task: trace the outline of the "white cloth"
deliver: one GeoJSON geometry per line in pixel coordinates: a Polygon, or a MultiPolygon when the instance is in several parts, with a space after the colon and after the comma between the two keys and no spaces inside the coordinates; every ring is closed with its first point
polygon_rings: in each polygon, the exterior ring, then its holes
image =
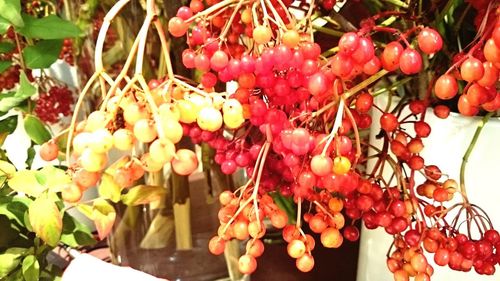
{"type": "Polygon", "coordinates": [[[70,264],[63,274],[62,281],[86,281],[90,280],[95,281],[107,281],[111,280],[124,281],[158,281],[162,280],[165,281],[165,279],[160,279],[128,267],[122,267],[107,263],[97,258],[87,254],[79,254],[70,264]]]}

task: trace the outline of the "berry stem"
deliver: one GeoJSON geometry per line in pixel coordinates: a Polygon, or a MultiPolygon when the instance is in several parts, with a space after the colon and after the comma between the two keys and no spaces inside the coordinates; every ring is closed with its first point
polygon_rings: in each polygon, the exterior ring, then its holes
{"type": "Polygon", "coordinates": [[[93,84],[96,79],[100,76],[100,73],[103,70],[96,72],[95,72],[88,81],[79,96],[77,101],[75,105],[74,112],[71,121],[69,129],[67,142],[66,147],[66,160],[68,167],[70,164],[70,153],[72,140],[77,119],[79,110],[80,109],[86,94],[87,94],[90,88],[93,84]]]}
{"type": "MultiPolygon", "coordinates": [[[[355,86],[344,93],[343,95],[345,99],[348,99],[356,94],[371,84],[389,73],[389,71],[383,69],[378,72],[355,86]]],[[[327,104],[317,111],[312,113],[311,117],[313,118],[318,116],[331,108],[336,105],[338,101],[336,100],[335,100],[327,104]]]]}
{"type": "Polygon", "coordinates": [[[145,49],[149,28],[154,17],[156,16],[154,10],[154,1],[150,0],[147,0],[147,14],[143,25],[138,35],[139,39],[140,37],[139,44],[137,54],[135,69],[135,74],[142,74],[144,54],[145,53],[145,49]]]}
{"type": "Polygon", "coordinates": [[[222,44],[224,39],[229,31],[232,24],[236,15],[241,8],[242,4],[243,4],[244,0],[239,0],[238,4],[237,5],[234,9],[234,10],[225,26],[224,25],[224,29],[221,33],[219,37],[219,48],[222,44]]]}
{"type": "Polygon", "coordinates": [[[94,61],[97,70],[103,69],[103,63],[102,56],[107,32],[110,26],[111,22],[116,16],[119,12],[130,0],[119,0],[110,10],[103,19],[103,20],[98,36],[96,43],[96,49],[94,61]]]}
{"type": "Polygon", "coordinates": [[[301,222],[302,204],[302,197],[298,197],[297,202],[297,210],[296,227],[299,229],[301,229],[301,222]]]}
{"type": "Polygon", "coordinates": [[[494,113],[495,112],[491,112],[487,114],[486,114],[479,123],[477,128],[471,141],[469,146],[464,154],[460,170],[460,190],[466,202],[468,200],[467,197],[466,187],[465,180],[465,174],[466,166],[470,156],[481,133],[485,125],[489,120],[490,118],[494,113]]]}
{"type": "Polygon", "coordinates": [[[351,123],[355,138],[356,146],[356,151],[355,158],[353,163],[353,167],[355,167],[358,162],[358,161],[361,156],[361,145],[359,132],[358,127],[352,113],[349,108],[345,103],[344,105],[346,114],[349,119],[351,123]]]}
{"type": "MultiPolygon", "coordinates": [[[[164,54],[165,61],[167,69],[167,75],[169,79],[169,80],[173,81],[174,79],[174,73],[171,59],[170,55],[170,51],[167,39],[166,38],[162,23],[161,22],[159,18],[154,19],[154,24],[161,43],[162,51],[164,54]]],[[[155,13],[156,15],[156,10],[155,13]]]]}
{"type": "Polygon", "coordinates": [[[221,2],[220,2],[201,12],[197,13],[185,21],[185,22],[189,23],[198,18],[206,16],[211,14],[216,11],[237,1],[239,0],[225,0],[221,2]]]}
{"type": "Polygon", "coordinates": [[[334,124],[330,134],[321,154],[323,156],[325,156],[328,148],[330,146],[342,123],[343,114],[344,110],[344,99],[340,97],[340,102],[338,108],[334,124]]]}

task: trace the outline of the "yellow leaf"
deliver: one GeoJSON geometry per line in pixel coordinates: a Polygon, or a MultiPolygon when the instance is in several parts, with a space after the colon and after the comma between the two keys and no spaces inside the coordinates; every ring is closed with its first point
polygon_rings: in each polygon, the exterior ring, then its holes
{"type": "Polygon", "coordinates": [[[115,182],[114,177],[107,173],[103,173],[100,184],[98,188],[99,195],[103,198],[105,199],[109,199],[115,203],[119,201],[120,199],[121,191],[121,187],[115,182]]]}
{"type": "Polygon", "coordinates": [[[98,234],[99,238],[101,240],[107,237],[111,231],[116,217],[116,212],[112,205],[109,204],[106,200],[102,199],[98,199],[94,201],[93,218],[98,234]]]}
{"type": "Polygon", "coordinates": [[[40,196],[42,192],[44,192],[47,188],[39,183],[36,176],[36,171],[26,170],[16,172],[8,182],[9,186],[14,190],[18,192],[22,192],[30,196],[36,197],[40,196]]]}
{"type": "Polygon", "coordinates": [[[32,202],[29,207],[28,212],[30,223],[34,232],[44,241],[49,245],[55,247],[59,241],[61,236],[62,230],[62,216],[55,202],[48,198],[44,197],[39,197],[32,202]]]}
{"type": "Polygon", "coordinates": [[[16,171],[16,170],[15,166],[14,166],[8,162],[0,160],[0,177],[5,176],[8,178],[12,176],[16,171]]]}

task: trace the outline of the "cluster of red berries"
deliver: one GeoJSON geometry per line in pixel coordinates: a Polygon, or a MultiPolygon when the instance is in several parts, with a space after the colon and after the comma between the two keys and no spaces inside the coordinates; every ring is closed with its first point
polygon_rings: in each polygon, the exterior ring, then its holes
{"type": "MultiPolygon", "coordinates": [[[[104,20],[104,15],[102,12],[98,12],[94,18],[93,17],[92,34],[93,41],[96,42],[101,28],[104,20]]],[[[106,35],[106,39],[104,43],[104,47],[103,51],[106,51],[113,47],[118,38],[118,35],[113,27],[111,26],[108,30],[108,31],[106,35]]]]}
{"type": "Polygon", "coordinates": [[[0,91],[7,90],[9,90],[13,88],[19,83],[20,71],[21,67],[20,66],[16,64],[17,65],[13,65],[4,71],[0,74],[0,91]]]}
{"type": "MultiPolygon", "coordinates": [[[[308,223],[311,231],[320,234],[323,247],[338,248],[345,240],[354,241],[359,238],[359,230],[353,225],[345,227],[344,213],[351,221],[362,220],[369,229],[384,227],[388,234],[413,233],[412,221],[417,221],[427,230],[426,218],[432,218],[438,222],[447,212],[442,203],[451,200],[458,187],[454,180],[439,181],[442,175],[438,167],[426,164],[420,153],[423,148],[422,139],[430,136],[431,128],[424,119],[429,97],[423,100],[413,100],[406,105],[411,113],[402,117],[402,111],[386,112],[373,105],[373,96],[365,90],[371,77],[398,70],[405,75],[420,73],[424,66],[422,54],[431,56],[442,48],[443,41],[439,33],[432,28],[417,26],[403,33],[391,28],[377,26],[374,19],[366,20],[359,31],[346,33],[340,38],[337,53],[330,58],[322,59],[320,46],[313,42],[304,30],[287,28],[287,24],[293,21],[286,8],[290,5],[289,1],[269,1],[273,4],[258,8],[232,0],[207,2],[206,8],[199,0],[192,0],[190,6],[181,7],[168,24],[169,32],[176,37],[187,35],[189,48],[183,52],[182,59],[184,66],[201,72],[200,86],[209,96],[218,82],[236,81],[239,85],[235,92],[228,95],[225,106],[238,112],[237,122],[222,109],[222,117],[226,126],[210,132],[198,124],[182,122],[185,136],[191,137],[195,143],[206,142],[216,150],[215,159],[225,174],[232,174],[239,168],[245,168],[250,182],[233,193],[224,192],[221,196],[222,209],[220,215],[221,227],[217,236],[211,240],[210,249],[214,254],[221,254],[226,240],[233,238],[244,240],[251,236],[246,254],[240,258],[240,271],[251,274],[256,268],[255,258],[261,255],[261,245],[257,254],[248,254],[249,249],[265,230],[259,227],[261,220],[267,217],[281,228],[287,223],[279,214],[279,218],[268,213],[276,214],[272,200],[265,199],[268,192],[279,192],[285,196],[292,196],[300,211],[303,202],[309,201],[315,208],[304,214],[299,213],[297,225],[287,225],[283,230],[283,237],[288,243],[288,254],[296,260],[298,269],[305,272],[312,270],[314,262],[311,252],[314,247],[314,239],[301,230],[301,221],[308,223]],[[385,149],[378,154],[379,158],[371,175],[358,169],[358,163],[364,162],[358,129],[370,128],[372,121],[370,113],[371,109],[383,111],[379,122],[385,149]],[[397,187],[382,182],[374,176],[384,165],[391,165],[398,179],[397,187]],[[372,32],[387,32],[400,35],[380,50],[375,47],[371,39],[372,32]],[[415,186],[414,175],[418,170],[428,178],[424,184],[415,186]],[[410,135],[405,128],[408,124],[413,125],[414,135],[410,135]],[[233,131],[231,139],[223,134],[226,130],[233,131]],[[413,37],[417,44],[413,45],[407,41],[413,37]],[[396,158],[390,159],[389,150],[396,158]]],[[[395,274],[416,276],[421,280],[428,280],[431,274],[419,254],[405,262],[398,260],[398,270],[411,267],[413,271],[395,274]]],[[[447,117],[450,109],[445,106],[437,106],[434,113],[441,118],[447,117]]],[[[336,1],[322,1],[323,8],[331,9],[336,1]]],[[[423,239],[417,240],[413,247],[423,244],[423,239]]],[[[479,270],[483,274],[490,274],[491,270],[479,270]]]]}
{"type": "Polygon", "coordinates": [[[74,64],[73,43],[71,39],[66,39],[63,41],[63,45],[61,51],[61,52],[59,55],[59,59],[63,60],[70,65],[74,65],[74,64]]]}
{"type": "Polygon", "coordinates": [[[74,102],[73,92],[67,87],[52,86],[48,92],[39,94],[34,111],[37,116],[43,121],[50,124],[56,123],[64,116],[68,116],[72,114],[72,106],[74,102]]]}
{"type": "Polygon", "coordinates": [[[497,90],[496,85],[499,79],[500,63],[500,20],[497,18],[500,13],[500,9],[492,9],[489,13],[489,19],[485,30],[477,43],[466,52],[457,54],[454,58],[454,65],[444,74],[437,79],[434,88],[435,93],[438,98],[445,100],[453,99],[459,93],[459,81],[463,81],[465,85],[461,94],[458,99],[458,109],[461,114],[468,116],[473,116],[478,114],[482,110],[490,112],[497,111],[500,107],[500,94],[497,90]]]}

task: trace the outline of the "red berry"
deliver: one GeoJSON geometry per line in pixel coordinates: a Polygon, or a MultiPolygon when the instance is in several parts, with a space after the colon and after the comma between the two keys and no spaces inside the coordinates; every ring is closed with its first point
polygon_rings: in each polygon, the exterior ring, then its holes
{"type": "Polygon", "coordinates": [[[396,116],[390,113],[385,113],[381,116],[380,120],[381,128],[387,132],[392,132],[396,130],[399,125],[399,123],[396,116]]]}
{"type": "Polygon", "coordinates": [[[419,47],[423,52],[427,54],[431,54],[435,53],[441,49],[443,44],[443,41],[439,33],[435,30],[431,28],[424,28],[419,34],[417,38],[419,47]]]}

